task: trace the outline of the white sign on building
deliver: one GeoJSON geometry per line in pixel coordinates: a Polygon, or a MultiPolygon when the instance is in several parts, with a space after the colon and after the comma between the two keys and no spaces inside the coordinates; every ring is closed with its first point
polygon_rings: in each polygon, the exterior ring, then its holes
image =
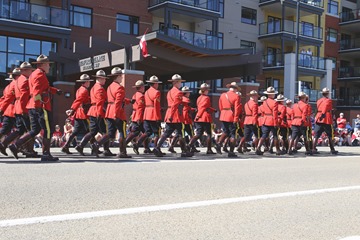
{"type": "Polygon", "coordinates": [[[98,69],[108,67],[110,66],[109,58],[108,53],[103,54],[99,55],[93,57],[93,64],[94,69],[98,69]]]}
{"type": "Polygon", "coordinates": [[[90,56],[89,58],[87,58],[79,60],[79,62],[80,72],[84,72],[88,71],[93,70],[92,59],[90,56]]]}

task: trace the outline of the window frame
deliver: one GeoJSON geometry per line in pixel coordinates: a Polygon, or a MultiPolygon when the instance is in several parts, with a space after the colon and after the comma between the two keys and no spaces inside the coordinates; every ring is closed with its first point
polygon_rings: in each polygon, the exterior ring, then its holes
{"type": "Polygon", "coordinates": [[[131,15],[129,15],[121,13],[117,13],[116,16],[116,31],[122,33],[132,35],[139,36],[140,32],[139,33],[140,23],[140,17],[131,15]],[[129,33],[125,32],[119,31],[119,22],[125,22],[129,23],[130,32],[129,33]],[[121,19],[120,20],[119,15],[128,17],[129,20],[121,19]],[[134,29],[135,23],[137,26],[137,33],[134,33],[134,29]],[[136,19],[137,19],[137,22],[131,20],[136,19]]]}
{"type": "Polygon", "coordinates": [[[241,23],[252,25],[257,25],[257,10],[255,9],[250,8],[242,6],[241,13],[241,23]],[[251,19],[249,18],[245,18],[243,17],[244,13],[244,10],[249,11],[248,13],[250,14],[252,18],[251,19]],[[251,21],[246,21],[246,20],[250,20],[251,21]]]}
{"type": "Polygon", "coordinates": [[[337,43],[338,41],[338,32],[337,30],[332,28],[329,28],[327,29],[326,40],[333,43],[337,43]],[[334,35],[333,34],[335,35],[335,41],[332,41],[330,37],[334,35]]]}
{"type": "Polygon", "coordinates": [[[330,0],[328,2],[328,6],[327,13],[338,16],[339,14],[339,3],[338,1],[330,0]],[[336,7],[337,10],[336,11],[338,12],[334,13],[332,11],[332,7],[336,7]]]}
{"type": "Polygon", "coordinates": [[[81,6],[75,5],[71,5],[70,8],[70,26],[80,27],[84,28],[88,28],[91,29],[93,25],[93,10],[94,9],[81,6]],[[75,14],[85,15],[90,16],[90,20],[89,24],[91,25],[85,24],[84,25],[78,24],[74,24],[75,14]],[[79,8],[81,9],[90,10],[90,13],[78,11],[79,10],[74,10],[74,8],[79,8]]]}

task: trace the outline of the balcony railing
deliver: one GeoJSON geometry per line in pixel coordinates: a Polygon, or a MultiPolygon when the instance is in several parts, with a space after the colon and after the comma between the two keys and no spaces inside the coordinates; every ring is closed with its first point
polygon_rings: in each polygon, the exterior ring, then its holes
{"type": "Polygon", "coordinates": [[[200,8],[213,11],[219,12],[219,0],[149,0],[149,7],[152,7],[165,2],[170,2],[177,3],[183,5],[200,8]]]}
{"type": "Polygon", "coordinates": [[[355,49],[360,48],[360,37],[359,39],[355,39],[343,40],[340,41],[340,50],[344,50],[355,49]]]}
{"type": "MultiPolygon", "coordinates": [[[[309,5],[323,8],[324,6],[324,1],[322,0],[298,0],[302,3],[307,4],[309,5]]],[[[260,3],[272,2],[276,2],[277,1],[271,0],[260,0],[260,3]]],[[[284,2],[295,2],[296,4],[297,0],[284,0],[284,2]]]]}
{"type": "Polygon", "coordinates": [[[294,22],[289,20],[285,20],[284,22],[284,26],[282,29],[282,21],[276,21],[260,23],[259,26],[259,33],[260,37],[262,35],[278,33],[282,32],[295,33],[295,24],[294,22]]]}
{"type": "Polygon", "coordinates": [[[28,22],[36,23],[40,24],[56,26],[65,27],[69,27],[69,11],[59,8],[29,3],[9,0],[0,0],[0,18],[3,18],[28,22]]]}
{"type": "Polygon", "coordinates": [[[220,41],[223,39],[216,36],[215,36],[199,33],[184,30],[169,28],[161,30],[157,30],[158,33],[177,39],[186,43],[197,47],[211,49],[218,50],[222,49],[222,44],[221,46],[220,41]]]}
{"type": "Polygon", "coordinates": [[[268,55],[264,55],[263,58],[263,67],[277,67],[284,66],[283,60],[282,58],[282,54],[270,54],[268,55]]]}
{"type": "Polygon", "coordinates": [[[353,21],[358,20],[360,20],[360,9],[357,9],[355,10],[343,12],[340,13],[340,19],[341,23],[353,21]]]}
{"type": "Polygon", "coordinates": [[[323,29],[320,27],[310,26],[306,24],[302,23],[303,24],[300,24],[299,34],[302,36],[315,38],[318,39],[323,39],[323,29]]]}
{"type": "Polygon", "coordinates": [[[360,90],[356,88],[351,88],[353,89],[349,89],[347,93],[340,93],[339,99],[338,101],[338,105],[341,106],[360,106],[360,90]]]}
{"type": "MultiPolygon", "coordinates": [[[[270,34],[279,33],[283,32],[284,33],[288,33],[295,34],[296,32],[296,22],[288,20],[284,20],[283,28],[281,19],[280,21],[276,21],[260,23],[259,26],[259,34],[260,36],[270,34]]],[[[323,38],[322,33],[323,31],[321,27],[316,27],[302,23],[301,25],[300,23],[299,35],[301,36],[314,38],[318,39],[322,39],[323,38]]]]}
{"type": "Polygon", "coordinates": [[[340,67],[339,70],[339,78],[356,77],[360,77],[360,67],[348,66],[350,67],[340,67]]]}
{"type": "Polygon", "coordinates": [[[326,69],[326,60],[325,58],[313,56],[308,54],[304,54],[300,53],[299,56],[298,62],[298,66],[302,67],[315,69],[324,70],[326,69]]]}

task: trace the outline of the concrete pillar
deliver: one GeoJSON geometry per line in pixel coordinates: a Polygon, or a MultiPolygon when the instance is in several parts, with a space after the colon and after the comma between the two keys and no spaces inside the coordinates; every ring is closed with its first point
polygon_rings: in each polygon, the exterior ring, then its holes
{"type": "MultiPolygon", "coordinates": [[[[332,92],[332,60],[328,59],[327,59],[325,63],[326,74],[321,77],[320,84],[320,90],[326,87],[330,89],[330,92],[332,92]]],[[[331,94],[330,97],[331,99],[331,94]]]]}
{"type": "Polygon", "coordinates": [[[294,101],[295,97],[297,93],[295,83],[296,85],[296,75],[295,77],[296,71],[296,55],[293,53],[287,53],[289,54],[285,54],[284,69],[284,91],[285,97],[294,101]]]}
{"type": "MultiPolygon", "coordinates": [[[[144,75],[145,75],[144,71],[130,70],[126,70],[125,68],[124,73],[125,77],[124,86],[126,90],[126,98],[130,98],[131,99],[133,95],[136,91],[136,89],[131,86],[134,86],[137,80],[144,80],[144,75]]],[[[125,106],[125,112],[128,119],[129,120],[132,113],[132,104],[125,106]]]]}

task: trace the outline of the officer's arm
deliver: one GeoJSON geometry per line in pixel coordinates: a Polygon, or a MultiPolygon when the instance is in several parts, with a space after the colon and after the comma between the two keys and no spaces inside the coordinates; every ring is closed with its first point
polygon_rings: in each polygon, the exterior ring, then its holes
{"type": "Polygon", "coordinates": [[[224,95],[223,96],[224,92],[220,97],[219,100],[219,104],[218,102],[220,113],[223,109],[222,99],[224,95]]]}
{"type": "Polygon", "coordinates": [[[97,116],[99,116],[103,117],[104,113],[104,108],[103,110],[104,104],[106,100],[107,99],[105,90],[102,88],[98,88],[98,89],[95,93],[95,98],[97,99],[96,104],[97,116]]]}
{"type": "Polygon", "coordinates": [[[303,111],[302,114],[302,123],[303,123],[307,122],[307,118],[309,114],[308,107],[306,106],[303,111]]]}
{"type": "Polygon", "coordinates": [[[160,97],[161,97],[160,91],[157,91],[155,97],[153,101],[154,109],[154,110],[157,115],[160,111],[160,103],[159,105],[160,101],[160,97]]]}
{"type": "Polygon", "coordinates": [[[257,104],[253,104],[252,111],[252,115],[254,119],[254,120],[253,124],[258,124],[258,120],[259,114],[260,113],[259,110],[259,106],[257,104]]]}
{"type": "Polygon", "coordinates": [[[239,97],[237,94],[236,99],[234,103],[234,122],[238,122],[239,120],[239,118],[241,110],[240,99],[240,95],[239,97]]]}
{"type": "Polygon", "coordinates": [[[137,102],[137,111],[139,115],[139,117],[141,120],[142,122],[145,108],[145,98],[143,94],[141,97],[140,96],[137,102]]]}
{"type": "Polygon", "coordinates": [[[209,99],[207,98],[205,98],[205,101],[200,102],[198,106],[198,111],[196,117],[197,119],[202,117],[203,114],[206,109],[207,106],[210,105],[209,99]]]}
{"type": "MultiPolygon", "coordinates": [[[[21,111],[26,108],[27,103],[29,99],[29,86],[28,81],[24,81],[20,86],[19,84],[19,90],[20,94],[19,99],[21,106],[21,111]]],[[[23,114],[23,112],[20,113],[23,114]]]]}
{"type": "Polygon", "coordinates": [[[5,111],[12,101],[13,102],[15,99],[14,90],[13,86],[9,85],[6,89],[6,93],[4,90],[4,99],[1,106],[0,110],[3,112],[5,111]]]}
{"type": "Polygon", "coordinates": [[[119,88],[118,88],[116,92],[114,93],[115,97],[114,102],[115,106],[115,110],[114,115],[113,117],[117,117],[115,116],[119,113],[122,106],[125,95],[125,91],[123,89],[119,88]]]}
{"type": "Polygon", "coordinates": [[[277,125],[278,122],[278,103],[276,100],[274,104],[273,114],[274,120],[277,125]]]}
{"type": "Polygon", "coordinates": [[[71,109],[74,111],[75,111],[79,108],[82,103],[84,103],[87,99],[87,91],[82,91],[77,97],[74,101],[70,108],[71,109]]]}
{"type": "Polygon", "coordinates": [[[178,107],[182,102],[182,98],[183,94],[182,92],[178,92],[175,97],[173,101],[173,103],[170,110],[170,118],[174,118],[173,117],[175,113],[178,109],[178,107]]]}

